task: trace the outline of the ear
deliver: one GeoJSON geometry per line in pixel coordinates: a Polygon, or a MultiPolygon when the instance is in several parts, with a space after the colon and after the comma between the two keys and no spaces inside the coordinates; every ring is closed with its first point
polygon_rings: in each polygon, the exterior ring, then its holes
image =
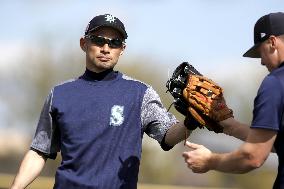
{"type": "Polygon", "coordinates": [[[81,49],[85,52],[87,51],[87,44],[85,38],[81,37],[80,40],[80,45],[81,49]]]}
{"type": "Polygon", "coordinates": [[[277,48],[277,38],[273,35],[269,37],[270,47],[270,48],[274,50],[275,49],[277,48]]]}
{"type": "Polygon", "coordinates": [[[124,51],[126,47],[125,43],[122,47],[122,49],[120,53],[120,56],[123,55],[124,51]]]}

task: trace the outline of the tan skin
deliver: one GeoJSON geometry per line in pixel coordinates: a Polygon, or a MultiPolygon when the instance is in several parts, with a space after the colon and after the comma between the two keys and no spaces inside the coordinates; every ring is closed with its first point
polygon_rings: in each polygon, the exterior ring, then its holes
{"type": "MultiPolygon", "coordinates": [[[[274,143],[277,135],[276,131],[264,129],[252,129],[248,127],[245,130],[244,124],[242,124],[232,118],[228,118],[230,119],[220,122],[226,132],[233,136],[238,135],[238,138],[245,139],[245,141],[239,148],[232,152],[220,154],[211,152],[211,151],[202,145],[187,142],[186,146],[190,149],[182,154],[188,167],[195,173],[204,173],[210,170],[215,170],[230,173],[246,173],[261,166],[265,161],[273,148],[274,143]],[[229,130],[234,128],[234,132],[229,130]]],[[[277,68],[284,60],[284,43],[283,36],[278,37],[270,36],[268,40],[264,41],[258,48],[261,58],[261,64],[267,67],[270,72],[277,68]]]]}
{"type": "MultiPolygon", "coordinates": [[[[112,68],[117,64],[119,57],[123,54],[124,50],[126,47],[126,45],[124,45],[120,48],[110,48],[107,43],[102,47],[96,45],[91,43],[91,41],[87,38],[82,37],[80,40],[80,44],[81,48],[86,54],[86,67],[90,70],[98,73],[112,68]]],[[[113,39],[114,38],[118,38],[122,39],[122,38],[121,34],[117,31],[111,28],[107,27],[100,27],[100,28],[93,32],[92,35],[95,35],[113,39]]]]}

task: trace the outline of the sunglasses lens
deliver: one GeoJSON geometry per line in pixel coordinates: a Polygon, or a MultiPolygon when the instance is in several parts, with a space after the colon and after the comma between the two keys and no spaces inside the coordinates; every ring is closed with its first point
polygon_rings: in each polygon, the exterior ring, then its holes
{"type": "Polygon", "coordinates": [[[108,44],[110,48],[121,48],[123,44],[123,41],[120,39],[107,39],[103,37],[97,36],[88,36],[88,37],[91,41],[94,44],[101,47],[105,45],[106,44],[108,44]]]}
{"type": "Polygon", "coordinates": [[[107,42],[106,41],[103,37],[93,36],[91,37],[90,38],[91,42],[99,46],[105,46],[103,45],[107,42]]]}
{"type": "Polygon", "coordinates": [[[121,41],[123,40],[117,39],[113,39],[109,41],[109,46],[112,48],[118,48],[122,47],[123,42],[121,41]]]}

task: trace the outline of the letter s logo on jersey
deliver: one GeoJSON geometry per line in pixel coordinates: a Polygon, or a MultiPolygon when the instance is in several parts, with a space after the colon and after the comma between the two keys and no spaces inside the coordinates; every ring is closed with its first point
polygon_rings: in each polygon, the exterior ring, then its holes
{"type": "Polygon", "coordinates": [[[114,127],[118,126],[122,125],[122,124],[124,121],[124,116],[123,114],[124,110],[124,106],[116,105],[114,105],[111,109],[110,124],[110,126],[116,126],[114,127]]]}

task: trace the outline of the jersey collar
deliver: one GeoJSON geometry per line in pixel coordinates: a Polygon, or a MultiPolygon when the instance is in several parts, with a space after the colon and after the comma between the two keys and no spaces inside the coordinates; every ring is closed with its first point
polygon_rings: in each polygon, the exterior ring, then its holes
{"type": "Polygon", "coordinates": [[[115,79],[117,75],[117,71],[116,73],[113,69],[109,69],[102,72],[98,73],[91,71],[86,68],[86,69],[85,73],[79,78],[90,81],[107,81],[115,79]]]}

